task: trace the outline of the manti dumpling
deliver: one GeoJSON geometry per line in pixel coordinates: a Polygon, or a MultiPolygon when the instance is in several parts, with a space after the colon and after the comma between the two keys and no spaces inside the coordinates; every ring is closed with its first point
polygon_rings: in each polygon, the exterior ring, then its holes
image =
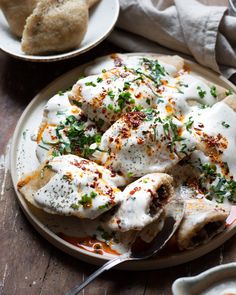
{"type": "Polygon", "coordinates": [[[27,200],[35,206],[40,208],[52,214],[71,215],[81,218],[87,218],[94,219],[117,204],[121,199],[121,192],[118,187],[125,185],[125,180],[120,176],[88,160],[72,155],[65,155],[48,160],[36,171],[20,180],[17,187],[27,200]]]}
{"type": "Polygon", "coordinates": [[[190,133],[186,130],[184,123],[174,118],[168,117],[160,117],[159,112],[150,108],[149,110],[132,112],[126,114],[113,124],[103,135],[97,151],[93,154],[94,160],[116,171],[120,171],[129,176],[139,177],[145,175],[146,173],[163,172],[172,167],[187,155],[191,153],[194,149],[195,144],[193,138],[190,133]]]}
{"type": "Polygon", "coordinates": [[[0,7],[6,18],[8,22],[10,29],[14,35],[15,34],[18,38],[22,36],[23,31],[27,17],[31,14],[39,0],[0,0],[0,7]]]}
{"type": "Polygon", "coordinates": [[[112,217],[107,223],[108,227],[116,231],[124,232],[132,230],[141,230],[150,224],[159,219],[164,210],[164,206],[168,203],[169,200],[175,196],[174,190],[172,186],[172,177],[167,174],[161,173],[155,173],[151,174],[148,174],[133,182],[127,186],[123,192],[123,197],[121,203],[118,208],[116,212],[112,217]]]}
{"type": "Polygon", "coordinates": [[[39,161],[41,164],[48,156],[52,155],[56,156],[70,153],[84,157],[89,155],[92,152],[89,148],[90,145],[100,139],[100,136],[94,124],[86,117],[81,109],[74,105],[73,106],[69,103],[68,96],[68,92],[60,92],[55,95],[49,100],[44,108],[43,118],[38,130],[36,138],[37,143],[36,154],[39,161]]]}
{"type": "Polygon", "coordinates": [[[89,13],[88,5],[92,5],[95,1],[75,0],[64,0],[60,1],[56,0],[40,0],[33,12],[27,19],[22,40],[22,49],[25,53],[35,55],[40,54],[44,54],[52,52],[63,52],[77,47],[81,42],[85,35],[87,29],[89,13]]]}
{"type": "Polygon", "coordinates": [[[189,199],[184,199],[186,206],[184,218],[178,230],[177,235],[177,240],[178,246],[180,250],[192,249],[198,246],[198,245],[206,243],[210,240],[216,235],[224,230],[226,225],[226,219],[229,214],[229,207],[225,205],[221,204],[214,203],[204,198],[200,199],[194,198],[187,198],[189,199]]]}

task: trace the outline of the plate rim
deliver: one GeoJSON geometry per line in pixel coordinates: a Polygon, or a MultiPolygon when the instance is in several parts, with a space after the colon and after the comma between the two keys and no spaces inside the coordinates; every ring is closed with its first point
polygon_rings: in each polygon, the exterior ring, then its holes
{"type": "MultiPolygon", "coordinates": [[[[93,65],[96,61],[96,59],[87,63],[80,65],[58,77],[38,92],[24,110],[18,121],[13,134],[12,139],[10,153],[10,172],[13,185],[17,200],[26,217],[36,230],[47,240],[53,245],[61,250],[74,257],[89,263],[97,265],[100,265],[111,259],[105,256],[89,252],[73,245],[62,239],[49,229],[31,212],[30,207],[27,202],[17,189],[16,185],[18,180],[14,177],[13,172],[16,165],[13,160],[17,154],[17,149],[16,142],[21,131],[21,126],[24,122],[26,115],[41,99],[43,101],[47,99],[43,97],[47,91],[52,91],[51,89],[55,88],[59,91],[57,84],[67,78],[77,75],[77,76],[89,66],[93,65]]],[[[139,261],[127,262],[117,267],[117,269],[128,270],[150,270],[159,269],[182,264],[196,259],[214,250],[231,238],[236,232],[236,221],[225,229],[225,231],[214,238],[208,243],[202,245],[194,249],[162,257],[139,261]]],[[[236,86],[231,82],[221,75],[192,61],[184,59],[186,63],[200,71],[206,72],[212,78],[223,82],[233,89],[236,93],[236,86]]],[[[161,56],[164,54],[137,52],[135,53],[120,53],[123,55],[133,56],[138,55],[144,55],[161,56]]],[[[104,58],[111,56],[109,55],[101,56],[104,58]]]]}
{"type": "MultiPolygon", "coordinates": [[[[47,56],[32,55],[24,54],[25,53],[18,54],[8,50],[4,47],[3,49],[0,43],[0,50],[5,53],[20,60],[28,61],[33,62],[44,62],[46,63],[58,61],[69,59],[80,55],[92,49],[102,42],[105,38],[106,39],[113,29],[118,19],[120,8],[119,0],[111,0],[115,2],[114,3],[115,10],[113,20],[109,27],[96,41],[91,43],[81,50],[78,48],[68,52],[65,52],[51,55],[51,56],[47,55],[47,56]]],[[[99,6],[98,2],[95,6],[98,4],[99,6]]]]}

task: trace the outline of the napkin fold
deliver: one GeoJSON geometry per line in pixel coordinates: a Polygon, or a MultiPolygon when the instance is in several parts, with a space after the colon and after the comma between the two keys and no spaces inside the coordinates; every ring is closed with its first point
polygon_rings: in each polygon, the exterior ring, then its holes
{"type": "Polygon", "coordinates": [[[123,48],[129,51],[136,51],[154,52],[166,54],[178,54],[187,58],[191,57],[204,66],[208,67],[217,72],[222,74],[227,78],[236,78],[232,76],[236,73],[236,17],[232,15],[229,9],[225,6],[205,5],[195,0],[120,0],[121,11],[116,28],[110,36],[110,41],[123,48]]]}

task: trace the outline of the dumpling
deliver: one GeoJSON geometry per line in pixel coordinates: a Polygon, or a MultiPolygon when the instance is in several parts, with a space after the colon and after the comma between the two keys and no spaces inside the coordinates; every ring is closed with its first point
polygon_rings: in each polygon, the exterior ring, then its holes
{"type": "Polygon", "coordinates": [[[187,249],[191,249],[197,247],[198,245],[206,243],[210,240],[216,235],[224,230],[226,225],[226,220],[229,214],[229,207],[222,204],[217,204],[212,202],[205,199],[198,199],[190,198],[185,200],[186,205],[184,218],[178,230],[177,235],[177,241],[179,249],[183,250],[187,249]]]}
{"type": "Polygon", "coordinates": [[[103,167],[85,159],[72,155],[67,155],[53,158],[45,162],[38,170],[27,176],[22,178],[18,183],[18,189],[28,201],[37,207],[41,208],[47,212],[54,214],[67,215],[72,215],[81,218],[87,218],[94,219],[120,202],[122,197],[122,193],[118,187],[122,186],[126,183],[123,177],[111,172],[103,167]]]}
{"type": "Polygon", "coordinates": [[[101,0],[86,0],[87,3],[89,8],[93,6],[101,0]]]}
{"type": "Polygon", "coordinates": [[[0,0],[0,7],[6,18],[8,22],[10,29],[17,37],[21,37],[22,35],[25,24],[27,18],[32,12],[36,5],[39,0],[0,0]]]}
{"type": "Polygon", "coordinates": [[[103,135],[97,151],[93,154],[95,161],[115,171],[120,171],[125,174],[136,177],[142,176],[148,173],[159,172],[163,172],[172,167],[183,158],[194,150],[195,144],[192,135],[185,128],[185,124],[174,118],[168,117],[161,117],[158,111],[149,109],[150,110],[131,112],[126,114],[113,124],[103,135]]]}
{"type": "Polygon", "coordinates": [[[128,185],[123,192],[122,201],[117,211],[108,222],[108,225],[112,230],[124,232],[132,230],[141,230],[148,225],[159,219],[164,209],[165,204],[174,196],[174,190],[172,186],[172,177],[166,174],[162,173],[154,173],[152,174],[148,174],[137,180],[128,185]]]}
{"type": "Polygon", "coordinates": [[[49,100],[44,108],[43,118],[36,136],[37,145],[36,152],[37,157],[41,164],[49,155],[62,155],[70,153],[81,156],[89,156],[93,151],[88,147],[93,143],[100,140],[100,135],[95,125],[86,117],[81,109],[76,106],[71,105],[68,99],[68,92],[60,92],[55,95],[49,100]]]}
{"type": "Polygon", "coordinates": [[[96,122],[105,130],[124,114],[135,108],[148,108],[157,106],[156,100],[157,98],[157,93],[155,93],[155,86],[150,79],[136,73],[135,71],[124,68],[115,68],[98,75],[94,75],[81,79],[73,86],[70,98],[71,103],[79,105],[88,117],[90,119],[96,122]]]}
{"type": "Polygon", "coordinates": [[[36,7],[31,15],[28,17],[23,34],[22,43],[22,49],[25,53],[35,55],[40,54],[44,54],[52,52],[61,52],[75,48],[80,44],[86,33],[88,22],[88,6],[86,1],[82,0],[64,0],[60,1],[56,0],[41,0],[36,7]]]}

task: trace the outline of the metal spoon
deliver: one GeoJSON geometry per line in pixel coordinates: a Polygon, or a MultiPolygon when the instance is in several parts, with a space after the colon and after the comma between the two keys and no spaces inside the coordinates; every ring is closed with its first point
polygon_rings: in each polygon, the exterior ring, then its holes
{"type": "Polygon", "coordinates": [[[148,247],[137,247],[136,243],[133,244],[130,251],[111,260],[106,263],[102,266],[85,280],[82,284],[77,285],[64,295],[75,295],[83,289],[98,276],[105,271],[110,269],[115,266],[125,261],[136,260],[141,260],[149,258],[153,256],[163,248],[173,235],[177,229],[184,215],[184,211],[185,207],[184,203],[182,199],[176,199],[172,201],[165,207],[166,215],[163,228],[156,236],[151,243],[146,244],[148,247]]]}

